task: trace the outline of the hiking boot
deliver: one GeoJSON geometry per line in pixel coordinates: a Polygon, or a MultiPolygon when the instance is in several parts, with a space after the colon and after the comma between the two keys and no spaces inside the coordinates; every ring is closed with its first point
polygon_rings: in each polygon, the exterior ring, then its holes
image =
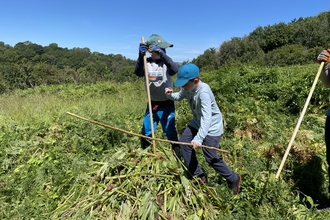
{"type": "Polygon", "coordinates": [[[240,191],[240,187],[241,179],[242,179],[240,175],[238,173],[237,175],[237,179],[232,183],[231,183],[229,187],[232,189],[234,195],[238,195],[240,191]]]}
{"type": "Polygon", "coordinates": [[[326,212],[330,211],[330,199],[326,199],[325,201],[321,202],[322,203],[316,206],[316,210],[317,212],[328,211],[326,212]]]}
{"type": "Polygon", "coordinates": [[[141,148],[144,149],[145,149],[151,145],[151,142],[148,140],[142,137],[140,138],[141,148]]]}
{"type": "Polygon", "coordinates": [[[207,178],[204,174],[200,176],[197,177],[201,180],[200,181],[206,184],[207,182],[207,178]]]}

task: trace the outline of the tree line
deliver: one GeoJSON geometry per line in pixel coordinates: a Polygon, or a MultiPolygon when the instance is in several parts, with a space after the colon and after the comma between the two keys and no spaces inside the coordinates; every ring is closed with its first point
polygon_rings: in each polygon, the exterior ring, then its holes
{"type": "Polygon", "coordinates": [[[107,81],[112,80],[119,81],[128,80],[135,75],[133,73],[135,61],[128,59],[121,55],[108,54],[108,55],[96,52],[91,52],[89,48],[75,48],[71,49],[59,47],[55,42],[44,47],[28,41],[18,43],[13,47],[0,41],[0,94],[12,89],[23,89],[32,88],[39,85],[46,85],[66,83],[73,83],[77,84],[86,83],[94,83],[97,81],[107,81]]]}
{"type": "MultiPolygon", "coordinates": [[[[73,83],[77,84],[86,83],[94,83],[98,81],[115,81],[119,82],[133,80],[137,79],[133,73],[135,61],[127,58],[119,54],[104,54],[97,52],[91,52],[89,48],[75,48],[71,49],[59,47],[56,43],[52,43],[45,47],[28,41],[18,43],[14,46],[8,45],[0,41],[0,94],[15,89],[23,89],[32,88],[39,85],[46,85],[66,83],[73,83]]],[[[229,40],[224,42],[217,48],[210,48],[204,51],[204,53],[191,61],[204,70],[209,70],[216,69],[222,66],[240,63],[245,63],[254,64],[262,66],[277,66],[300,65],[309,64],[315,62],[317,56],[321,50],[330,47],[330,11],[321,13],[317,15],[318,16],[295,19],[288,23],[280,22],[280,23],[263,27],[259,26],[249,34],[242,37],[234,37],[229,40]]]]}
{"type": "Polygon", "coordinates": [[[203,68],[212,69],[217,68],[224,65],[232,63],[249,63],[264,66],[278,66],[301,65],[315,63],[318,54],[325,48],[330,48],[330,11],[323,12],[314,17],[310,17],[295,19],[288,23],[280,22],[280,23],[263,27],[259,26],[249,34],[242,37],[233,37],[231,40],[223,42],[218,48],[209,48],[201,55],[191,61],[203,68]]]}

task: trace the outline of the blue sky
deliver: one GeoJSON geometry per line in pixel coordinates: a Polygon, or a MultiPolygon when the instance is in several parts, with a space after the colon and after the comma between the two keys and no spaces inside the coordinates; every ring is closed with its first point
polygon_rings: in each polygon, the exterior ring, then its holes
{"type": "Polygon", "coordinates": [[[241,37],[247,35],[259,26],[273,25],[282,22],[288,23],[294,19],[316,16],[322,12],[329,11],[326,1],[312,0],[282,0],[270,1],[252,0],[248,1],[244,0],[229,1],[223,0],[168,0],[164,1],[112,0],[0,0],[0,41],[13,46],[19,42],[29,41],[43,46],[47,46],[52,43],[57,43],[59,47],[71,49],[75,47],[88,48],[93,52],[95,51],[106,54],[121,54],[127,58],[135,60],[138,55],[138,47],[142,36],[146,39],[152,34],[159,34],[167,41],[175,45],[167,50],[168,54],[175,62],[190,61],[202,54],[209,48],[219,48],[222,42],[229,40],[233,37],[241,37]]]}

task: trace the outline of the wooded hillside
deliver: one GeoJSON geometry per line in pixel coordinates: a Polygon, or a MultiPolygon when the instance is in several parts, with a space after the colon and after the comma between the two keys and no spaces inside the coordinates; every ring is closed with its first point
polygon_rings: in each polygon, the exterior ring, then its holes
{"type": "MultiPolygon", "coordinates": [[[[77,84],[86,83],[93,83],[97,81],[107,81],[111,80],[120,82],[136,79],[133,73],[135,61],[127,58],[119,54],[104,54],[96,52],[91,52],[89,48],[75,48],[71,49],[58,47],[57,43],[52,43],[45,47],[29,41],[23,42],[19,42],[13,47],[6,44],[0,41],[0,94],[10,90],[32,88],[39,85],[46,85],[66,83],[73,83],[77,84]]],[[[203,69],[216,69],[222,66],[234,63],[257,64],[263,66],[283,66],[301,64],[309,64],[314,63],[319,52],[324,48],[330,47],[330,10],[313,17],[294,19],[288,24],[282,22],[264,27],[260,26],[245,36],[241,37],[234,37],[229,41],[224,42],[217,48],[207,48],[204,53],[191,61],[203,69]]]]}

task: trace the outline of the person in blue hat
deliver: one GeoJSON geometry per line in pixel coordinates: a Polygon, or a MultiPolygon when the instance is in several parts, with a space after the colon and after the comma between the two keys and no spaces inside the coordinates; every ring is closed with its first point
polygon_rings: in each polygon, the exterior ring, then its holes
{"type": "MultiPolygon", "coordinates": [[[[135,67],[134,73],[138,76],[142,77],[145,76],[145,68],[147,68],[149,83],[149,88],[152,108],[153,124],[154,130],[156,130],[158,124],[161,123],[164,134],[169,140],[178,141],[177,131],[175,124],[175,108],[173,100],[170,100],[164,93],[164,88],[172,88],[172,81],[171,77],[175,75],[178,70],[178,66],[166,53],[166,49],[173,46],[173,44],[167,42],[159,35],[153,34],[147,39],[146,43],[141,43],[139,46],[139,55],[135,67]],[[147,59],[147,67],[144,66],[144,57],[147,51],[151,55],[147,59]]],[[[145,136],[152,136],[149,107],[147,105],[144,116],[141,134],[145,136]]],[[[172,148],[177,156],[181,157],[180,146],[176,144],[172,144],[172,148]]],[[[141,147],[144,149],[150,146],[150,142],[144,138],[141,138],[141,147]]]]}
{"type": "MultiPolygon", "coordinates": [[[[176,101],[187,99],[193,115],[193,118],[185,129],[179,140],[180,142],[187,143],[192,143],[192,148],[188,145],[180,144],[185,165],[191,175],[198,176],[203,182],[207,182],[206,177],[202,169],[197,160],[195,149],[202,145],[214,147],[218,148],[223,131],[223,123],[222,114],[217,104],[214,96],[209,85],[201,81],[199,68],[194,63],[189,63],[181,66],[178,71],[177,78],[173,85],[176,87],[182,87],[182,89],[178,92],[173,93],[172,88],[166,88],[165,93],[169,99],[176,101]]],[[[223,177],[224,177],[235,195],[239,193],[240,189],[241,176],[231,170],[223,160],[221,156],[218,155],[216,150],[207,148],[202,148],[203,153],[207,163],[223,177]]]]}

